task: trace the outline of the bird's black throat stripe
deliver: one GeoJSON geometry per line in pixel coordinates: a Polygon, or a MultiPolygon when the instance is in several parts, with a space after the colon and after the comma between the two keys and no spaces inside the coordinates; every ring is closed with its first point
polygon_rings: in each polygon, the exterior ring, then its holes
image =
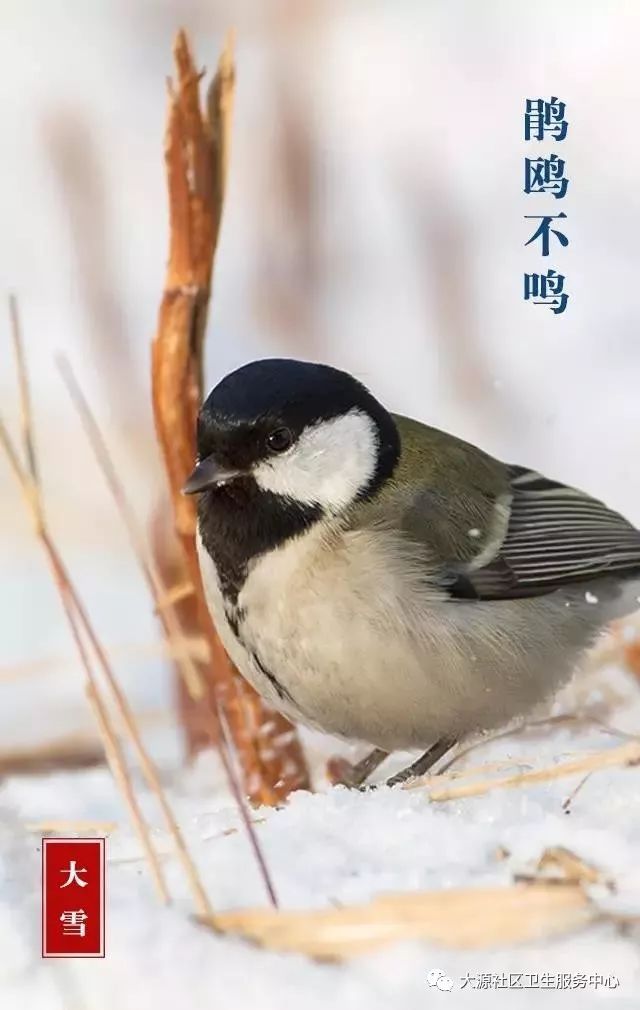
{"type": "Polygon", "coordinates": [[[290,692],[286,689],[272,672],[265,667],[255,650],[251,650],[251,655],[257,667],[263,675],[271,684],[281,700],[285,700],[295,706],[295,702],[290,692]]]}
{"type": "Polygon", "coordinates": [[[261,673],[271,684],[281,700],[286,700],[295,706],[294,700],[290,692],[284,687],[273,673],[265,665],[255,649],[246,643],[239,626],[246,616],[243,608],[236,608],[229,603],[225,603],[225,614],[228,625],[237,641],[250,656],[261,673]]]}
{"type": "Polygon", "coordinates": [[[205,491],[200,497],[198,508],[199,530],[203,545],[215,564],[223,596],[235,607],[248,572],[248,566],[251,561],[303,533],[323,516],[319,505],[298,502],[259,488],[253,477],[247,476],[220,487],[205,491]]]}

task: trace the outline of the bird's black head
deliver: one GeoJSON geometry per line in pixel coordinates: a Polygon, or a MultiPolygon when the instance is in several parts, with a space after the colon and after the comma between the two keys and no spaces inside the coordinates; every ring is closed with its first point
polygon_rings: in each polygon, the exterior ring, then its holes
{"type": "Polygon", "coordinates": [[[391,416],[360,382],[350,375],[329,366],[284,359],[269,359],[249,363],[225,377],[210,393],[199,412],[197,437],[198,462],[184,489],[186,493],[201,493],[199,508],[200,533],[211,554],[221,551],[212,541],[244,539],[250,557],[296,535],[323,515],[338,515],[356,501],[372,496],[393,472],[399,456],[399,435],[391,416]]]}
{"type": "Polygon", "coordinates": [[[329,366],[284,359],[269,359],[249,363],[225,377],[212,391],[200,410],[197,435],[198,463],[184,490],[189,494],[251,481],[262,490],[304,505],[314,505],[335,514],[357,499],[371,495],[393,471],[399,452],[398,432],[389,414],[359,381],[350,375],[329,366]]]}

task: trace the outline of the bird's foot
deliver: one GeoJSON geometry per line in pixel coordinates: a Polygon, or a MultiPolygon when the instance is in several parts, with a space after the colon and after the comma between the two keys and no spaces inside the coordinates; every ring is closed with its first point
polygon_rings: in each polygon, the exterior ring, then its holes
{"type": "Polygon", "coordinates": [[[390,777],[385,784],[388,786],[393,786],[404,782],[411,778],[417,777],[424,774],[427,771],[455,745],[457,741],[455,739],[446,737],[437,741],[411,765],[390,777]]]}
{"type": "Polygon", "coordinates": [[[339,757],[330,759],[327,766],[327,773],[332,784],[341,784],[351,788],[363,790],[375,787],[366,785],[366,779],[375,771],[388,755],[387,751],[375,748],[360,761],[354,764],[346,759],[339,757]]]}

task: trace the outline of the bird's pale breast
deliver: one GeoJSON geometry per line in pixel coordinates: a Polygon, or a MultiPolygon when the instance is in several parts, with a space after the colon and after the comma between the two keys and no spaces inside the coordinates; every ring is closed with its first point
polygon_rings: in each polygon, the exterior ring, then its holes
{"type": "Polygon", "coordinates": [[[211,612],[227,651],[242,673],[268,701],[291,717],[334,734],[366,741],[389,750],[427,746],[442,734],[460,735],[500,724],[532,706],[569,675],[581,650],[587,645],[597,627],[577,604],[550,608],[548,598],[529,601],[526,611],[518,601],[484,603],[451,601],[428,578],[428,559],[418,557],[392,536],[366,530],[349,531],[317,527],[253,562],[235,605],[224,599],[212,561],[200,545],[201,564],[211,612]]]}

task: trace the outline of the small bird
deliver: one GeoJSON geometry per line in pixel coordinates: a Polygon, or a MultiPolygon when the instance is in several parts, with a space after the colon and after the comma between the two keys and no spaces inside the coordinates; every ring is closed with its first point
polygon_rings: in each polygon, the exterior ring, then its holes
{"type": "Polygon", "coordinates": [[[452,435],[388,411],[351,375],[327,365],[269,358],[247,364],[220,380],[201,407],[197,429],[197,462],[183,492],[199,494],[197,544],[207,603],[223,644],[241,673],[267,701],[292,719],[340,736],[368,742],[375,748],[353,771],[349,782],[360,785],[394,749],[421,748],[423,757],[387,781],[391,784],[422,773],[463,737],[503,725],[542,701],[570,677],[582,655],[609,621],[638,609],[640,602],[640,533],[624,518],[591,496],[521,466],[505,464],[452,435]]]}

